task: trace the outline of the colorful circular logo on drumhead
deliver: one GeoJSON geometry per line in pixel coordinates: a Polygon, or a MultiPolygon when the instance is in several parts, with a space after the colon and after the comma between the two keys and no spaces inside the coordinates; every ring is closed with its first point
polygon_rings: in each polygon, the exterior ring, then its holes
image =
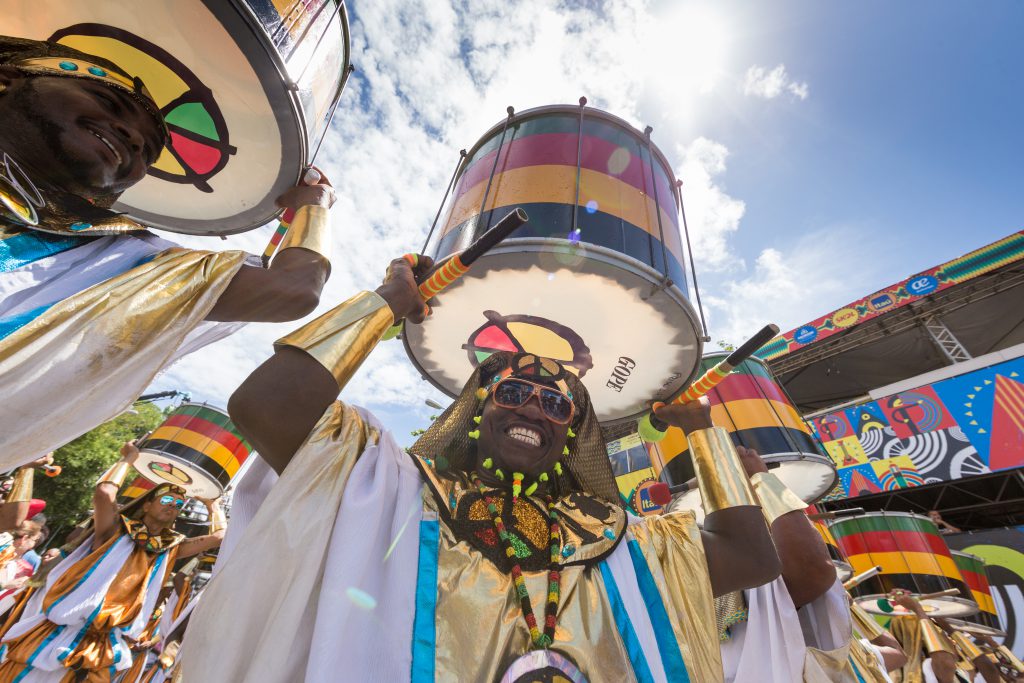
{"type": "Polygon", "coordinates": [[[170,141],[149,171],[150,175],[174,183],[191,184],[203,192],[214,192],[208,181],[223,169],[237,149],[229,144],[229,134],[225,120],[211,90],[201,82],[191,70],[162,48],[132,33],[105,24],[79,24],[59,30],[51,36],[50,40],[86,53],[106,58],[143,81],[159,106],[170,132],[170,141]]]}
{"type": "Polygon", "coordinates": [[[590,350],[579,335],[568,327],[544,318],[527,315],[512,315],[504,316],[492,310],[482,312],[488,322],[473,332],[462,348],[467,350],[470,363],[476,366],[498,351],[525,352],[556,360],[581,379],[593,366],[590,350]]]}
{"type": "Polygon", "coordinates": [[[150,461],[147,466],[150,472],[162,480],[178,485],[185,486],[192,484],[193,480],[189,474],[180,468],[171,463],[156,461],[150,461]]]}

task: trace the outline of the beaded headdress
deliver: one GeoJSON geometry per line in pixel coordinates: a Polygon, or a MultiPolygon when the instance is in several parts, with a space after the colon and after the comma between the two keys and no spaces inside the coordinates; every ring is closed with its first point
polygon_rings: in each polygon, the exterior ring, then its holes
{"type": "MultiPolygon", "coordinates": [[[[0,66],[14,67],[27,76],[42,76],[87,79],[127,94],[147,112],[158,125],[162,135],[162,143],[166,144],[169,134],[160,109],[140,79],[132,76],[111,61],[56,43],[0,35],[0,66]]],[[[109,209],[120,195],[115,193],[87,199],[56,188],[46,187],[41,192],[44,205],[38,211],[39,222],[31,228],[59,234],[112,234],[142,230],[142,226],[109,209]]]]}
{"type": "Polygon", "coordinates": [[[541,384],[547,384],[569,395],[575,406],[575,414],[569,428],[576,434],[568,443],[568,453],[561,458],[563,473],[555,478],[555,490],[561,495],[576,491],[589,493],[615,505],[622,505],[597,418],[585,388],[578,378],[554,360],[525,353],[497,352],[481,363],[472,374],[459,396],[434,422],[409,450],[418,457],[434,460],[443,457],[449,468],[467,472],[477,466],[477,442],[468,435],[476,428],[474,418],[480,414],[481,402],[480,389],[486,390],[499,380],[511,376],[541,384]]]}

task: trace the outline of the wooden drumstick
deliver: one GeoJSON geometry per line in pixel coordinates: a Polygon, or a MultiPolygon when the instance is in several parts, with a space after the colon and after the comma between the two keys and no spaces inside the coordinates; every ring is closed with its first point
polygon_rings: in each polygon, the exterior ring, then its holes
{"type": "Polygon", "coordinates": [[[845,582],[843,584],[844,589],[848,591],[867,580],[876,576],[882,571],[882,566],[875,566],[858,575],[852,577],[845,582]]]}
{"type": "MultiPolygon", "coordinates": [[[[505,216],[494,226],[463,251],[450,257],[432,271],[419,285],[419,293],[425,302],[434,297],[452,284],[469,270],[470,266],[480,257],[512,233],[517,228],[529,221],[527,213],[522,208],[516,208],[505,216]]],[[[399,323],[388,330],[383,339],[391,339],[401,332],[403,323],[399,323]]],[[[416,255],[408,254],[404,256],[414,268],[416,255]]]]}
{"type": "MultiPolygon", "coordinates": [[[[779,326],[770,323],[735,350],[724,360],[707,371],[672,402],[682,404],[696,400],[705,395],[728,376],[732,371],[755,352],[779,333],[779,326]]],[[[638,425],[638,431],[644,440],[650,442],[658,442],[665,438],[669,425],[655,416],[653,412],[643,416],[638,425]]],[[[651,408],[656,409],[664,404],[657,403],[651,408]]]]}
{"type": "MultiPolygon", "coordinates": [[[[916,598],[919,602],[930,599],[955,596],[960,594],[959,589],[953,588],[921,595],[916,598]]],[[[888,613],[894,611],[894,607],[888,598],[882,598],[877,601],[878,608],[884,612],[888,613]]]]}

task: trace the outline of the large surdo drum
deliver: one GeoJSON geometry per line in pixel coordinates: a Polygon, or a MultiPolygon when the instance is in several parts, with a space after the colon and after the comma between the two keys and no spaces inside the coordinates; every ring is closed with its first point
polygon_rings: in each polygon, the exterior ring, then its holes
{"type": "Polygon", "coordinates": [[[979,613],[959,619],[955,619],[951,622],[959,629],[973,634],[1003,637],[1007,634],[1000,626],[1000,621],[987,573],[985,561],[980,556],[953,550],[951,554],[969,590],[963,597],[973,599],[979,606],[979,613]]]}
{"type": "Polygon", "coordinates": [[[560,360],[586,384],[600,420],[606,424],[635,419],[655,400],[669,400],[686,386],[696,369],[702,347],[695,316],[687,297],[677,186],[670,164],[645,135],[614,115],[581,106],[548,106],[513,115],[487,132],[459,164],[451,191],[424,252],[438,260],[462,250],[511,210],[521,206],[530,216],[529,222],[473,264],[471,270],[440,296],[425,324],[406,327],[404,338],[409,356],[431,382],[450,395],[457,395],[473,368],[496,350],[526,351],[560,360]]]}
{"type": "Polygon", "coordinates": [[[138,444],[141,454],[134,467],[146,478],[156,483],[169,483],[181,486],[193,497],[213,498],[220,495],[250,456],[252,449],[237,430],[224,411],[205,404],[185,403],[174,410],[160,426],[138,444]]]}
{"type": "Polygon", "coordinates": [[[5,0],[2,33],[40,40],[53,40],[79,50],[110,59],[132,75],[141,78],[160,106],[171,133],[171,141],[143,181],[126,192],[115,207],[147,225],[177,232],[197,234],[232,234],[263,225],[280,212],[274,199],[296,183],[327,130],[349,69],[349,32],[344,0],[91,0],[83,3],[66,0],[5,0]]]}
{"type": "MultiPolygon", "coordinates": [[[[822,451],[807,425],[796,410],[791,400],[763,361],[753,357],[742,363],[708,394],[714,425],[728,429],[735,444],[756,450],[774,474],[805,502],[811,503],[822,497],[834,486],[837,476],[834,464],[822,451]]],[[[680,485],[695,477],[686,437],[680,429],[670,427],[665,438],[652,446],[657,451],[655,458],[663,463],[661,479],[671,485],[680,485]]],[[[703,516],[699,491],[693,489],[674,498],[671,509],[695,509],[699,518],[703,516]]],[[[722,361],[728,354],[717,352],[705,355],[700,366],[702,373],[722,361]]]]}
{"type": "MultiPolygon", "coordinates": [[[[829,527],[839,546],[846,555],[856,575],[879,565],[882,572],[851,589],[854,599],[864,609],[875,614],[897,616],[907,613],[900,606],[891,612],[880,608],[878,602],[894,589],[904,589],[917,596],[957,588],[962,596],[971,594],[947,545],[933,522],[925,516],[900,512],[872,512],[861,515],[833,520],[829,527]]],[[[977,613],[978,605],[972,600],[957,595],[923,600],[922,608],[933,617],[963,617],[977,613]]]]}

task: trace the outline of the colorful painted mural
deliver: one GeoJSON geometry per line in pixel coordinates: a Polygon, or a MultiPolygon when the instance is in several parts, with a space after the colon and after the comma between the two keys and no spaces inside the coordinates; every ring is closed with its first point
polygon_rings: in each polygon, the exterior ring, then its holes
{"type": "Polygon", "coordinates": [[[1024,258],[1024,230],[907,279],[861,299],[773,339],[757,351],[757,356],[766,361],[773,360],[845,330],[860,323],[901,307],[921,298],[950,287],[1024,258]]]}
{"type": "Polygon", "coordinates": [[[823,415],[809,421],[838,469],[841,489],[834,492],[833,497],[853,497],[1024,466],[1024,361],[1022,357],[823,415]]]}

